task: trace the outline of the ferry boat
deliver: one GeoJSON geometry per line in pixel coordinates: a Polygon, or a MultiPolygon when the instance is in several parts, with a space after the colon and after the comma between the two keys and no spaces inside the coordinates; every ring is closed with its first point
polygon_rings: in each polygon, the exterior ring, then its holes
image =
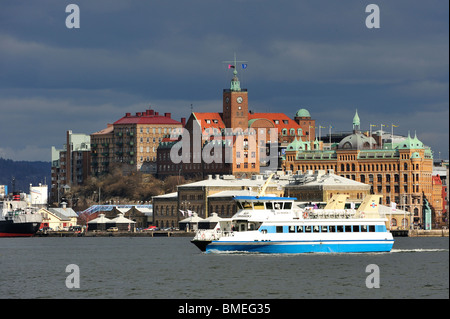
{"type": "Polygon", "coordinates": [[[269,253],[337,253],[360,252],[389,252],[392,248],[394,242],[392,234],[386,229],[386,216],[381,216],[378,210],[380,195],[370,195],[365,198],[357,210],[344,210],[347,195],[334,195],[324,209],[307,209],[296,207],[296,198],[288,197],[262,196],[239,196],[234,198],[238,207],[237,213],[231,218],[221,220],[214,229],[198,230],[192,242],[203,252],[246,252],[269,253]]]}
{"type": "Polygon", "coordinates": [[[0,203],[0,237],[30,237],[36,234],[42,222],[42,215],[38,213],[36,209],[28,205],[28,203],[19,199],[18,195],[14,195],[14,200],[5,200],[2,206],[0,203]]]}

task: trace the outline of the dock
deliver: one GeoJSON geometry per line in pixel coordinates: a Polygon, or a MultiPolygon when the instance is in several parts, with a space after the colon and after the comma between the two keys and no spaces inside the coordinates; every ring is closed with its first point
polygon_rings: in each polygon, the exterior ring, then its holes
{"type": "Polygon", "coordinates": [[[449,237],[449,230],[447,229],[424,230],[415,229],[411,230],[402,230],[399,229],[395,230],[391,230],[393,237],[449,237]]]}
{"type": "Polygon", "coordinates": [[[45,232],[39,232],[35,234],[35,237],[194,237],[195,233],[191,232],[181,231],[150,231],[140,232],[118,231],[114,232],[102,231],[91,231],[80,233],[69,231],[49,231],[45,232]]]}

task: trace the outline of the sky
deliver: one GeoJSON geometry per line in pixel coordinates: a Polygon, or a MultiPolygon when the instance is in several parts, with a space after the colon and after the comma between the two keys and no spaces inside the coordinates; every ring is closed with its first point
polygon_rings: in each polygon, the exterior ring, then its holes
{"type": "Polygon", "coordinates": [[[293,118],[298,109],[306,108],[319,126],[333,126],[333,131],[351,131],[354,113],[358,110],[362,130],[369,130],[369,124],[395,126],[394,134],[414,134],[433,150],[435,158],[448,159],[449,147],[449,2],[444,0],[417,1],[407,0],[316,0],[269,0],[69,0],[0,0],[0,157],[28,161],[51,161],[51,147],[62,148],[67,131],[89,134],[99,131],[124,116],[126,112],[135,113],[151,108],[162,113],[171,112],[173,118],[189,117],[192,108],[195,112],[222,112],[222,89],[229,88],[232,75],[223,61],[232,60],[235,53],[238,60],[248,61],[246,70],[238,68],[241,87],[248,89],[249,109],[258,112],[282,112],[293,118]],[[79,7],[80,28],[67,28],[66,19],[71,13],[65,9],[71,2],[79,7]],[[366,6],[372,3],[379,7],[379,28],[367,28],[366,19],[373,12],[366,12],[366,6]]]}

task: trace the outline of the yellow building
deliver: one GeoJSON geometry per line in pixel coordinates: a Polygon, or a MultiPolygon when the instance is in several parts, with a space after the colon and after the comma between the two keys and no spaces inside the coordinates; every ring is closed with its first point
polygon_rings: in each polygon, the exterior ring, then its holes
{"type": "Polygon", "coordinates": [[[64,208],[47,208],[49,209],[41,208],[38,212],[43,216],[42,226],[47,227],[55,231],[64,230],[68,230],[69,227],[77,225],[77,221],[78,215],[70,208],[62,207],[64,208]]]}

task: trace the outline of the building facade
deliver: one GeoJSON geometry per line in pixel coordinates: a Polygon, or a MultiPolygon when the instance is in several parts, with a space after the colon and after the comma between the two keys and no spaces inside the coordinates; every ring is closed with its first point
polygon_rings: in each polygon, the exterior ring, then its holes
{"type": "Polygon", "coordinates": [[[125,171],[140,171],[153,174],[156,174],[157,148],[165,136],[181,129],[183,124],[171,118],[171,113],[165,113],[162,115],[151,109],[142,112],[138,112],[134,115],[127,113],[123,117],[112,124],[108,124],[107,128],[98,132],[91,134],[92,148],[92,155],[91,170],[93,175],[97,175],[109,172],[111,165],[116,164],[120,164],[125,171]]]}
{"type": "Polygon", "coordinates": [[[51,152],[52,161],[51,172],[50,204],[55,202],[59,203],[65,192],[73,186],[82,184],[88,177],[90,173],[89,166],[90,168],[91,143],[90,136],[85,134],[76,134],[69,130],[66,134],[66,142],[62,150],[52,147],[51,152]]]}
{"type": "Polygon", "coordinates": [[[181,136],[176,140],[169,141],[158,148],[158,176],[179,175],[200,177],[204,178],[210,174],[221,174],[245,177],[260,173],[263,169],[275,171],[279,168],[279,157],[289,143],[294,139],[302,140],[310,149],[319,147],[315,138],[315,122],[307,110],[301,109],[296,113],[295,118],[291,119],[283,113],[256,113],[249,110],[247,89],[241,88],[236,69],[234,70],[229,89],[224,89],[222,99],[222,112],[192,112],[185,126],[186,136],[181,136]],[[174,154],[179,154],[180,159],[174,159],[174,154]],[[176,153],[172,149],[177,149],[176,153]]]}
{"type": "Polygon", "coordinates": [[[393,143],[388,141],[382,144],[373,137],[361,133],[359,116],[356,112],[353,122],[353,133],[340,141],[336,149],[328,150],[317,150],[307,151],[302,144],[297,141],[291,143],[286,150],[286,154],[283,163],[283,170],[302,171],[324,169],[333,169],[339,175],[371,186],[370,193],[383,195],[383,204],[389,205],[391,201],[396,203],[398,208],[412,213],[415,226],[422,226],[424,221],[424,208],[427,202],[431,201],[432,193],[432,181],[433,157],[430,148],[424,145],[416,136],[404,138],[393,143]]]}

